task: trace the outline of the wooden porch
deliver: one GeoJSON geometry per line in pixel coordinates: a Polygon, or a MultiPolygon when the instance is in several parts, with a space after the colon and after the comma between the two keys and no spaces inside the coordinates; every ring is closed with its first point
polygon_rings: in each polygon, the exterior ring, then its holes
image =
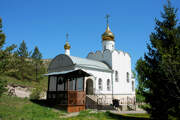
{"type": "Polygon", "coordinates": [[[47,100],[58,106],[66,109],[68,113],[69,112],[78,112],[82,110],[85,110],[85,102],[86,94],[84,90],[84,78],[85,76],[89,76],[87,73],[81,70],[75,70],[77,71],[68,72],[64,74],[59,74],[49,75],[48,78],[48,87],[47,96],[47,100]]]}

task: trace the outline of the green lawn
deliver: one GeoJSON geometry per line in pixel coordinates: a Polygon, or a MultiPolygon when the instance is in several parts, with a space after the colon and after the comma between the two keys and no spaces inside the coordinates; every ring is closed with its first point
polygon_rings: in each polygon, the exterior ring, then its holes
{"type": "Polygon", "coordinates": [[[60,116],[65,113],[62,111],[57,110],[50,108],[42,106],[39,105],[32,102],[27,99],[25,99],[3,95],[0,99],[0,118],[2,118],[2,120],[59,120],[59,116],[60,116]]]}
{"type": "Polygon", "coordinates": [[[63,116],[67,114],[69,114],[62,110],[58,110],[54,108],[51,108],[39,105],[39,104],[34,103],[27,99],[24,99],[16,97],[12,97],[5,95],[3,95],[0,99],[0,118],[3,120],[144,120],[149,117],[148,116],[147,114],[123,114],[119,115],[113,114],[109,112],[103,112],[91,113],[91,111],[89,110],[83,111],[82,110],[78,116],[69,118],[60,118],[63,116]]]}
{"type": "Polygon", "coordinates": [[[66,120],[148,120],[149,116],[148,114],[138,114],[140,113],[136,114],[115,114],[108,112],[102,112],[92,113],[89,111],[82,111],[78,116],[65,119],[66,120]]]}

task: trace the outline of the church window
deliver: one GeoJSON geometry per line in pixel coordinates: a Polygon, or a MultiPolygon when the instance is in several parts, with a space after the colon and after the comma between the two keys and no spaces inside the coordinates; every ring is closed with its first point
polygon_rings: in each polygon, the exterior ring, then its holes
{"type": "Polygon", "coordinates": [[[98,82],[99,88],[99,90],[102,90],[102,79],[100,77],[98,82]]]}
{"type": "Polygon", "coordinates": [[[107,90],[110,91],[110,79],[107,79],[107,90]]]}
{"type": "Polygon", "coordinates": [[[129,82],[129,72],[127,72],[127,82],[129,82]]]}
{"type": "Polygon", "coordinates": [[[134,91],[134,81],[132,81],[132,91],[134,91]]]}
{"type": "Polygon", "coordinates": [[[62,77],[58,77],[57,81],[58,79],[57,84],[57,90],[60,91],[64,91],[64,81],[62,77]]]}
{"type": "Polygon", "coordinates": [[[115,71],[115,81],[118,82],[118,71],[115,71]]]}

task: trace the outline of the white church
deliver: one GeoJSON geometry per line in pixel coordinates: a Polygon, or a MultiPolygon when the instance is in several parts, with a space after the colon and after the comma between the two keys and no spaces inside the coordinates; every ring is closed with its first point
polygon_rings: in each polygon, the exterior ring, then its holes
{"type": "Polygon", "coordinates": [[[102,35],[102,49],[95,52],[90,52],[86,58],[75,57],[70,54],[70,48],[71,48],[70,44],[66,40],[66,44],[64,46],[65,50],[65,54],[61,54],[56,56],[51,62],[48,69],[48,76],[49,80],[48,84],[47,99],[50,100],[55,100],[61,105],[65,105],[68,112],[74,112],[82,110],[93,104],[110,105],[114,99],[118,100],[120,105],[131,104],[135,103],[136,98],[135,93],[135,79],[132,72],[131,63],[131,56],[126,52],[124,52],[115,48],[115,39],[114,35],[111,31],[107,21],[107,27],[105,31],[102,35]]]}

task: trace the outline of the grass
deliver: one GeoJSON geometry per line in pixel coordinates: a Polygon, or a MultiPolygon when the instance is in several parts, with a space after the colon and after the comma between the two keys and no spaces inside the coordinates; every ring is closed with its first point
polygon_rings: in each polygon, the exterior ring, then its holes
{"type": "Polygon", "coordinates": [[[19,80],[13,77],[12,77],[5,75],[1,75],[1,78],[7,81],[8,84],[13,85],[11,84],[25,87],[35,88],[33,87],[38,87],[42,88],[47,89],[48,83],[48,78],[46,77],[42,77],[44,78],[39,81],[41,82],[30,81],[24,80],[26,81],[19,80]]]}
{"type": "Polygon", "coordinates": [[[66,113],[63,111],[57,110],[55,109],[42,106],[41,106],[30,101],[26,98],[24,99],[16,97],[12,97],[4,95],[0,97],[0,118],[3,120],[53,120],[59,120],[59,116],[61,116],[66,113]]]}
{"type": "Polygon", "coordinates": [[[91,111],[86,111],[88,110],[80,112],[80,114],[78,116],[65,119],[66,120],[148,120],[149,116],[148,114],[138,114],[140,113],[134,114],[115,114],[108,112],[103,112],[91,113],[91,111]]]}
{"type": "Polygon", "coordinates": [[[81,111],[78,116],[67,118],[63,118],[61,117],[67,114],[66,112],[62,110],[58,110],[54,108],[45,107],[35,103],[26,98],[21,98],[4,95],[0,97],[0,119],[5,120],[147,120],[149,116],[146,114],[115,114],[108,112],[94,112],[94,114],[91,110],[81,111]]]}

